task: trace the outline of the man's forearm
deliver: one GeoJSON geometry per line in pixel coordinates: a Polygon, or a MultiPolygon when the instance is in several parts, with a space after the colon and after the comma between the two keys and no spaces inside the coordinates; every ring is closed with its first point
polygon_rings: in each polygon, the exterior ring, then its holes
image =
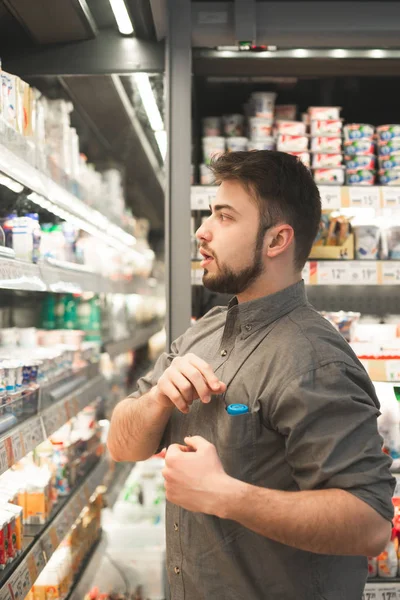
{"type": "Polygon", "coordinates": [[[156,402],[155,394],[154,388],[138,399],[132,398],[126,398],[117,405],[113,412],[107,444],[111,455],[115,461],[138,461],[147,459],[154,454],[158,447],[164,431],[174,407],[165,407],[156,402]]]}
{"type": "Polygon", "coordinates": [[[391,525],[367,504],[350,493],[337,489],[288,492],[260,488],[229,478],[227,485],[220,490],[221,496],[218,503],[220,508],[218,516],[236,521],[259,534],[281,543],[300,549],[316,553],[339,555],[359,555],[376,556],[382,551],[390,535],[391,525]]]}

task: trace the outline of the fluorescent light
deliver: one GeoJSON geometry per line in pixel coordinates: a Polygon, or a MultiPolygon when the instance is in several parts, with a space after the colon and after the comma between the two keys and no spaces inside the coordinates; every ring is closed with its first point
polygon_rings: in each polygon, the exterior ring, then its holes
{"type": "Polygon", "coordinates": [[[165,130],[160,130],[162,131],[156,131],[155,133],[155,137],[162,157],[164,161],[165,161],[167,150],[167,134],[165,130]]]}
{"type": "Polygon", "coordinates": [[[148,74],[144,73],[135,73],[133,76],[139,91],[143,105],[145,109],[151,126],[154,131],[159,131],[164,129],[164,125],[150,82],[148,74]]]}
{"type": "Polygon", "coordinates": [[[381,49],[371,49],[369,53],[372,58],[383,58],[385,55],[385,51],[381,49]]]}
{"type": "Polygon", "coordinates": [[[348,55],[347,50],[343,49],[335,49],[331,51],[333,58],[344,58],[348,55]]]}
{"type": "Polygon", "coordinates": [[[118,28],[121,34],[125,35],[129,35],[133,34],[134,30],[128,11],[125,4],[124,0],[109,0],[112,9],[117,23],[118,28]]]}
{"type": "Polygon", "coordinates": [[[293,55],[298,58],[305,58],[307,57],[309,53],[308,50],[304,49],[296,49],[294,50],[293,51],[293,55]]]}
{"type": "Polygon", "coordinates": [[[23,185],[5,175],[1,174],[0,175],[0,185],[2,185],[6,187],[12,191],[16,193],[20,193],[23,191],[24,187],[23,185]]]}

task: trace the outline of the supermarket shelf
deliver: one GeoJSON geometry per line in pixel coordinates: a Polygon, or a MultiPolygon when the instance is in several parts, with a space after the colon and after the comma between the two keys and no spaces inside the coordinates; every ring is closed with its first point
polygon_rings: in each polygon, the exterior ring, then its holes
{"type": "Polygon", "coordinates": [[[53,520],[48,523],[38,538],[28,545],[22,556],[3,573],[1,579],[0,600],[23,600],[52,555],[72,526],[96,489],[103,481],[109,467],[108,458],[104,457],[80,484],[68,499],[53,520]]]}
{"type": "MultiPolygon", "coordinates": [[[[315,286],[326,285],[340,286],[345,285],[383,285],[385,286],[400,285],[400,261],[378,261],[356,260],[328,261],[317,261],[308,261],[303,272],[303,277],[306,284],[315,286]]],[[[203,270],[200,265],[200,261],[192,260],[192,285],[202,285],[202,280],[203,270]]]]}
{"type": "Polygon", "coordinates": [[[57,293],[80,293],[84,292],[130,294],[154,295],[154,288],[142,277],[136,277],[131,280],[112,280],[102,276],[80,265],[60,261],[48,260],[35,264],[19,260],[0,257],[0,289],[35,291],[47,291],[57,293]]]}
{"type": "Polygon", "coordinates": [[[400,596],[400,579],[396,578],[397,579],[379,579],[368,581],[366,584],[362,600],[397,600],[400,596]]]}
{"type": "Polygon", "coordinates": [[[56,431],[71,418],[96,399],[98,395],[104,394],[108,388],[107,383],[103,376],[98,375],[83,383],[76,391],[61,397],[36,415],[18,425],[0,437],[0,475],[56,431]]]}
{"type": "Polygon", "coordinates": [[[0,145],[0,171],[34,193],[32,200],[36,203],[57,215],[67,219],[69,217],[89,233],[101,239],[110,245],[118,249],[127,251],[132,250],[136,241],[134,237],[112,222],[99,212],[89,206],[73,194],[69,192],[2,145],[0,145]]]}
{"type": "Polygon", "coordinates": [[[160,321],[156,321],[140,328],[128,338],[118,341],[105,343],[103,348],[105,352],[109,354],[111,358],[113,358],[119,355],[139,348],[147,343],[150,338],[161,330],[163,326],[160,321]]]}
{"type": "Polygon", "coordinates": [[[391,382],[395,383],[400,382],[400,359],[360,359],[371,379],[377,382],[391,382]]]}
{"type": "MultiPolygon", "coordinates": [[[[390,186],[348,186],[320,185],[319,188],[323,210],[346,208],[367,208],[380,209],[389,208],[400,209],[400,187],[390,186]]],[[[211,202],[215,197],[217,186],[191,186],[191,210],[208,210],[211,202]]]]}

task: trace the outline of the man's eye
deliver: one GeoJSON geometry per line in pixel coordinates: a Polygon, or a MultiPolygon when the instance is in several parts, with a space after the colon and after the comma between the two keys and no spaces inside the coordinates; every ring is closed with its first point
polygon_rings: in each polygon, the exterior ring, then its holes
{"type": "Polygon", "coordinates": [[[220,213],[219,217],[221,221],[224,221],[229,220],[229,216],[224,214],[220,213]]]}

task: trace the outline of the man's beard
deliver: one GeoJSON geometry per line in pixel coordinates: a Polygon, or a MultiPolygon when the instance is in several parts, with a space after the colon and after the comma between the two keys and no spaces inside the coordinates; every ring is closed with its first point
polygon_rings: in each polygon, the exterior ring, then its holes
{"type": "Polygon", "coordinates": [[[219,264],[215,255],[214,260],[219,269],[219,274],[211,275],[205,268],[203,278],[203,285],[208,289],[215,292],[236,295],[244,292],[264,271],[264,264],[262,258],[262,252],[265,229],[261,229],[258,234],[252,263],[247,267],[235,272],[229,267],[223,264],[219,264]]]}

